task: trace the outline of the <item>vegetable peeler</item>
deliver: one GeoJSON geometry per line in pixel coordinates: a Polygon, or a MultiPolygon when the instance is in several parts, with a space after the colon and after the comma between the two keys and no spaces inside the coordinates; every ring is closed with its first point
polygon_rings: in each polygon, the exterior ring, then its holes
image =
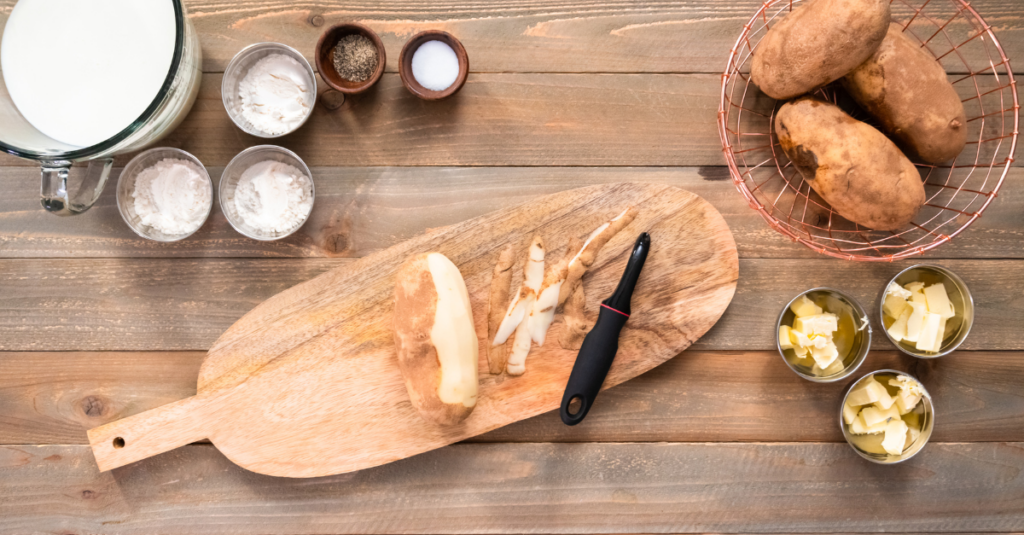
{"type": "Polygon", "coordinates": [[[617,352],[620,333],[630,314],[630,303],[633,292],[650,249],[650,235],[644,231],[637,239],[622,277],[614,293],[602,302],[597,320],[594,326],[584,339],[566,386],[560,408],[561,420],[567,425],[575,425],[581,422],[591,408],[609,370],[617,352]]]}

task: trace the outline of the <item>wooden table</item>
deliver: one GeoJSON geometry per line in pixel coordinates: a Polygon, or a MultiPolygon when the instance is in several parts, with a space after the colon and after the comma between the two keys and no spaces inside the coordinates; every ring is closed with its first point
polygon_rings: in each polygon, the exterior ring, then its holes
{"type": "MultiPolygon", "coordinates": [[[[323,88],[313,117],[300,132],[280,140],[312,166],[319,194],[312,218],[299,233],[281,242],[259,243],[235,234],[217,208],[199,233],[179,244],[158,244],[137,239],[117,214],[112,186],[88,214],[65,220],[43,213],[38,204],[38,171],[26,162],[0,157],[0,504],[0,531],[7,533],[311,533],[984,532],[1024,531],[1024,170],[1012,168],[999,198],[968,232],[923,258],[954,269],[972,287],[977,304],[976,326],[960,352],[929,363],[902,356],[880,335],[862,371],[892,367],[918,375],[936,398],[937,426],[931,442],[919,456],[899,466],[880,467],[860,459],[845,444],[835,420],[843,384],[818,385],[796,378],[773,350],[772,321],[787,300],[804,288],[825,284],[847,290],[875,310],[882,284],[910,262],[867,266],[824,258],[779,236],[747,207],[728,179],[715,124],[720,76],[729,48],[758,1],[597,2],[545,0],[290,2],[192,0],[188,7],[202,39],[205,73],[199,99],[189,117],[165,142],[198,155],[215,177],[234,154],[258,141],[232,125],[220,101],[221,72],[234,53],[252,41],[281,41],[310,56],[320,31],[340,20],[361,20],[381,33],[389,53],[388,70],[374,92],[350,99],[323,88]],[[97,473],[84,430],[193,394],[203,352],[226,327],[265,298],[333,267],[431,229],[564,189],[615,181],[658,181],[677,185],[704,196],[726,216],[740,249],[741,277],[733,304],[717,326],[680,357],[605,394],[584,425],[567,429],[553,412],[447,448],[375,469],[313,480],[272,479],[238,469],[208,444],[195,444],[109,473],[97,473]],[[409,35],[426,28],[443,28],[463,39],[474,69],[462,93],[448,102],[422,103],[404,90],[395,69],[399,49],[409,35]]],[[[973,5],[993,25],[1011,58],[1024,63],[1024,5],[1017,0],[974,0],[973,5]]]]}

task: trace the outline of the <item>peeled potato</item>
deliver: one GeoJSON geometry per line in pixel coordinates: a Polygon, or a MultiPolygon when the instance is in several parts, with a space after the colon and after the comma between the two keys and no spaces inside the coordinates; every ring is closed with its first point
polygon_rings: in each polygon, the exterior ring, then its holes
{"type": "Polygon", "coordinates": [[[476,405],[478,389],[478,343],[468,291],[458,268],[441,253],[424,253],[409,258],[398,270],[394,291],[394,338],[398,353],[398,361],[412,404],[424,418],[439,424],[449,425],[459,423],[470,415],[476,405]]]}

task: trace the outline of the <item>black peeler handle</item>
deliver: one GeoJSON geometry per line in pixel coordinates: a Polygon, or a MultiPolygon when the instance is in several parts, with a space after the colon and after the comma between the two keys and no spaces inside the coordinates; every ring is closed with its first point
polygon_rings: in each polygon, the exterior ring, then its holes
{"type": "Polygon", "coordinates": [[[609,370],[617,352],[619,335],[631,312],[630,305],[631,297],[650,248],[650,236],[643,232],[637,239],[624,273],[615,292],[607,299],[603,301],[596,324],[584,340],[567,383],[560,408],[560,415],[563,422],[568,425],[575,425],[582,421],[591,408],[609,370]],[[569,412],[572,404],[574,412],[569,412]],[[578,402],[578,409],[575,405],[574,401],[578,402]]]}

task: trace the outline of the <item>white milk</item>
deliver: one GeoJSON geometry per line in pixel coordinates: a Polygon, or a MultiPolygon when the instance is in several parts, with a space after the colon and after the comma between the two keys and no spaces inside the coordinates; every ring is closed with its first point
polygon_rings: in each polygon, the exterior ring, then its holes
{"type": "Polygon", "coordinates": [[[89,146],[110,138],[138,119],[155,98],[169,73],[174,50],[176,28],[171,0],[20,0],[13,9],[5,27],[0,45],[0,67],[10,96],[20,112],[36,128],[53,139],[79,147],[89,146]]]}

